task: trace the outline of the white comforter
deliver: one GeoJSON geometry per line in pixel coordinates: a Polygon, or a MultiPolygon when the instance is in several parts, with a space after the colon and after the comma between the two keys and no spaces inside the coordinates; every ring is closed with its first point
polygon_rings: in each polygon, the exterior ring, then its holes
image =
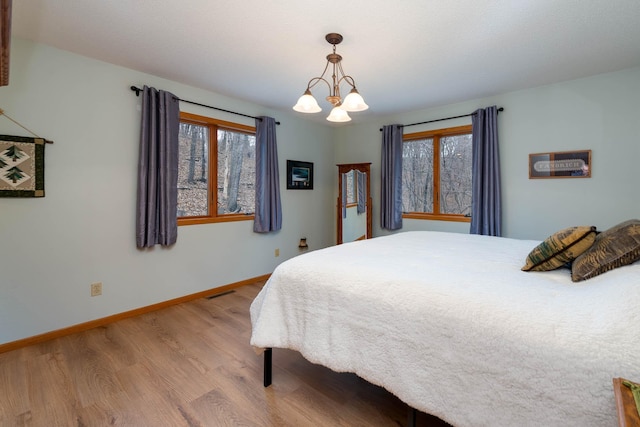
{"type": "Polygon", "coordinates": [[[279,265],[251,306],[252,333],[251,344],[259,348],[287,348],[299,351],[306,359],[340,372],[353,372],[372,383],[384,387],[412,407],[437,416],[456,426],[615,426],[617,421],[612,383],[614,376],[640,381],[640,263],[623,267],[583,282],[571,283],[569,269],[546,272],[521,272],[526,254],[540,242],[440,232],[405,232],[318,250],[294,258],[279,265]]]}

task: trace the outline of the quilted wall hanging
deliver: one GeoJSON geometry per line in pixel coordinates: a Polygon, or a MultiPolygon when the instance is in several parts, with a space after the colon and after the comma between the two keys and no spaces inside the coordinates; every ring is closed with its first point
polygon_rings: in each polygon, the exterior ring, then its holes
{"type": "Polygon", "coordinates": [[[4,110],[0,109],[0,116],[4,117],[33,135],[35,138],[29,137],[4,135],[0,135],[0,197],[45,197],[44,180],[45,176],[44,167],[44,161],[45,145],[53,142],[40,137],[18,122],[7,115],[4,110]]]}
{"type": "Polygon", "coordinates": [[[44,197],[44,154],[46,141],[41,138],[36,138],[16,136],[0,135],[0,197],[44,197]]]}

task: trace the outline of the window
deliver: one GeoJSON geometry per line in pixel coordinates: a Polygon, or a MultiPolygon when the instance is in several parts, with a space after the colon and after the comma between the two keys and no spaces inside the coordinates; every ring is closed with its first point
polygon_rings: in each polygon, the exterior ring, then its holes
{"type": "Polygon", "coordinates": [[[357,181],[355,178],[356,170],[351,170],[343,175],[346,177],[346,188],[347,192],[346,197],[346,203],[348,207],[357,205],[356,204],[357,185],[357,181]]]}
{"type": "Polygon", "coordinates": [[[428,219],[469,222],[471,211],[472,177],[472,127],[469,125],[403,135],[402,199],[403,217],[408,218],[428,219]]]}
{"type": "Polygon", "coordinates": [[[253,219],[255,207],[255,128],[182,112],[180,116],[179,141],[178,203],[178,225],[183,225],[253,219]]]}

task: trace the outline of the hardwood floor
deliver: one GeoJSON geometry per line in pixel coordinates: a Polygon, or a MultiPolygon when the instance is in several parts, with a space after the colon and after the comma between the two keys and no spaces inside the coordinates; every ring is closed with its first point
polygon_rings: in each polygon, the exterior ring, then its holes
{"type": "MultiPolygon", "coordinates": [[[[0,426],[327,426],[405,426],[407,421],[407,406],[391,394],[351,374],[339,374],[308,362],[295,351],[273,349],[273,384],[265,389],[262,384],[262,356],[257,355],[248,343],[251,332],[249,305],[264,283],[242,286],[230,293],[210,299],[204,298],[123,320],[98,328],[0,354],[0,426]]],[[[418,413],[417,426],[446,426],[440,420],[418,413]]]]}

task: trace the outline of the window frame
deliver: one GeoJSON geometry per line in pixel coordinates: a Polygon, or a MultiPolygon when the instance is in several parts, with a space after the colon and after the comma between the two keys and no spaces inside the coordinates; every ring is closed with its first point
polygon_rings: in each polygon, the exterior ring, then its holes
{"type": "Polygon", "coordinates": [[[219,129],[227,130],[249,134],[256,136],[256,129],[255,127],[217,119],[209,117],[180,111],[180,123],[185,123],[208,127],[209,131],[209,155],[208,162],[209,166],[208,175],[208,207],[209,215],[185,217],[177,217],[177,226],[238,221],[253,221],[255,218],[255,212],[251,214],[218,214],[217,185],[218,166],[217,133],[219,129]]]}
{"type": "Polygon", "coordinates": [[[458,222],[471,222],[471,215],[440,213],[440,138],[445,137],[472,134],[472,124],[459,126],[418,132],[403,135],[403,144],[409,141],[432,138],[433,140],[433,151],[434,155],[433,162],[433,184],[434,188],[433,213],[419,212],[402,212],[402,218],[411,219],[432,220],[458,222]]]}

